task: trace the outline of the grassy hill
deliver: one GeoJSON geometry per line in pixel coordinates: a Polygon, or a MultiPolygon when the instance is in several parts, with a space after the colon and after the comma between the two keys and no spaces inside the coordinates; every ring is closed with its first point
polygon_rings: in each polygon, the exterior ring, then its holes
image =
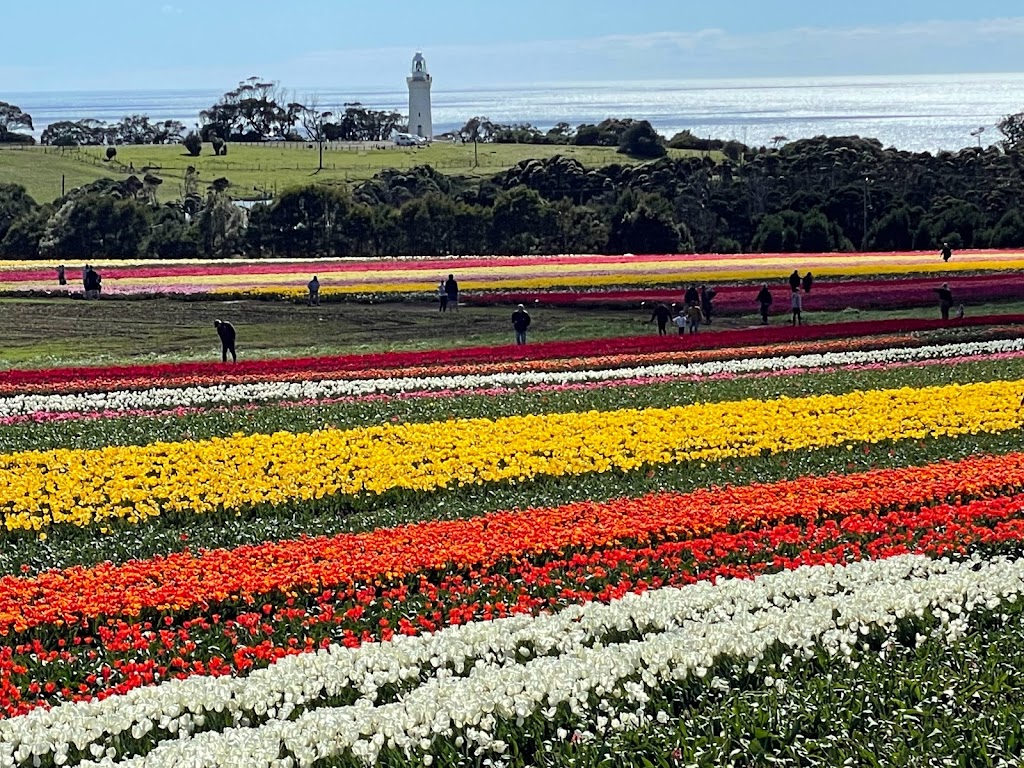
{"type": "MultiPolygon", "coordinates": [[[[200,157],[190,157],[182,146],[120,146],[113,162],[105,161],[105,147],[59,149],[54,147],[0,148],[0,180],[24,185],[37,201],[50,202],[61,194],[61,176],[68,190],[102,177],[123,178],[132,173],[141,175],[146,169],[165,180],[159,194],[165,200],[180,199],[186,169],[193,165],[199,173],[201,190],[216,178],[225,177],[231,181],[231,194],[237,198],[257,198],[311,183],[344,184],[366,180],[385,168],[405,169],[428,163],[445,174],[489,176],[526,159],[541,159],[557,155],[574,157],[587,167],[636,162],[610,148],[532,145],[479,145],[474,156],[474,146],[439,143],[425,148],[361,145],[325,145],[323,170],[319,170],[319,147],[311,143],[270,143],[257,145],[230,144],[227,156],[215,157],[207,144],[200,157]]],[[[674,155],[691,154],[672,149],[674,155]]]]}

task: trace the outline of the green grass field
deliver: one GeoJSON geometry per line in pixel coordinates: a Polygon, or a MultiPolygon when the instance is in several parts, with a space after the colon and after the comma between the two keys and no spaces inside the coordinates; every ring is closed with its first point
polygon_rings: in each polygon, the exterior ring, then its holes
{"type": "MultiPolygon", "coordinates": [[[[159,192],[164,201],[181,198],[186,169],[193,165],[199,173],[201,193],[215,178],[226,177],[233,183],[230,192],[237,199],[257,198],[308,184],[344,184],[366,180],[386,168],[406,169],[427,164],[448,175],[489,176],[527,159],[541,159],[559,155],[573,157],[588,167],[637,162],[609,148],[531,145],[478,145],[478,164],[472,146],[438,142],[427,148],[404,148],[389,146],[385,149],[324,147],[324,169],[319,171],[319,148],[314,144],[230,144],[227,156],[215,157],[209,144],[204,147],[201,157],[190,157],[182,146],[120,146],[113,162],[105,162],[105,147],[61,149],[52,147],[0,148],[0,180],[23,185],[38,202],[50,202],[61,194],[62,174],[68,190],[103,177],[125,178],[133,172],[140,176],[146,169],[165,180],[159,192]]],[[[672,150],[675,157],[694,153],[672,150]]]]}
{"type": "MultiPolygon", "coordinates": [[[[434,349],[442,360],[447,348],[513,343],[509,307],[461,307],[459,313],[440,314],[433,302],[365,305],[333,303],[313,308],[298,303],[249,301],[186,302],[167,299],[86,301],[74,299],[3,299],[0,303],[5,328],[4,343],[0,348],[0,369],[215,359],[220,355],[213,319],[229,319],[237,328],[240,359],[434,349]]],[[[532,311],[531,343],[651,334],[656,332],[644,310],[572,309],[545,308],[532,311]]],[[[807,313],[808,324],[904,318],[936,318],[935,308],[895,311],[807,313]]],[[[759,318],[753,314],[741,317],[719,317],[701,333],[759,326],[759,318]]],[[[1011,303],[972,307],[972,314],[1012,314],[1024,312],[1024,304],[1011,303]]],[[[772,325],[786,324],[785,316],[773,317],[772,325]]]]}

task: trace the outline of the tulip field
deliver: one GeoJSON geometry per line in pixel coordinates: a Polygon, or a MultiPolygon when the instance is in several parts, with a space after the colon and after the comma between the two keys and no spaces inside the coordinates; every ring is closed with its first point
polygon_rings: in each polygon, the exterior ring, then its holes
{"type": "Polygon", "coordinates": [[[204,363],[13,369],[0,374],[0,767],[266,768],[388,766],[1007,766],[1019,764],[1024,732],[1024,315],[973,315],[954,321],[902,319],[448,350],[204,363]]]}
{"type": "MultiPolygon", "coordinates": [[[[749,285],[766,281],[781,289],[793,268],[839,285],[828,288],[828,299],[819,306],[816,291],[809,296],[809,309],[921,306],[934,302],[935,278],[962,281],[967,297],[975,304],[1019,297],[1024,277],[1024,251],[961,251],[948,263],[928,252],[825,254],[666,255],[494,257],[287,260],[283,259],[160,262],[155,260],[93,262],[103,278],[103,295],[116,297],[249,298],[298,299],[306,296],[306,282],[316,273],[321,284],[320,295],[324,300],[417,298],[434,297],[439,282],[454,273],[465,299],[473,303],[516,303],[520,300],[573,306],[577,302],[625,304],[675,295],[680,285],[705,282],[719,287],[748,283],[739,299],[720,294],[719,302],[724,312],[750,311],[749,285]]],[[[0,260],[0,295],[82,295],[81,264],[66,264],[67,286],[57,285],[56,263],[47,266],[0,260]]]]}

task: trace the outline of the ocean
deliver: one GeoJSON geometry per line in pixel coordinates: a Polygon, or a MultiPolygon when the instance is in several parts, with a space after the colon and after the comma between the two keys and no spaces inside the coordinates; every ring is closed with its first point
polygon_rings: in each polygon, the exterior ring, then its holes
{"type": "MultiPolygon", "coordinates": [[[[610,83],[574,83],[454,89],[435,79],[433,95],[435,133],[458,129],[472,116],[485,116],[498,123],[530,123],[544,130],[563,120],[571,124],[596,123],[608,117],[629,117],[648,120],[666,137],[686,128],[701,137],[738,140],[754,146],[769,145],[780,135],[792,140],[820,135],[861,135],[904,150],[935,152],[997,142],[1000,137],[994,125],[1005,115],[1024,110],[1024,73],[959,75],[725,80],[690,80],[610,83]],[[980,137],[971,134],[984,127],[980,137]]],[[[113,122],[128,114],[146,114],[155,120],[178,119],[188,126],[197,124],[199,112],[213,104],[223,91],[150,90],[142,91],[0,93],[0,99],[15,103],[33,116],[37,135],[51,122],[89,118],[113,122]]],[[[320,107],[334,110],[349,102],[407,112],[408,96],[404,84],[392,89],[354,89],[318,92],[320,107]]],[[[309,93],[298,87],[293,94],[309,93]]]]}

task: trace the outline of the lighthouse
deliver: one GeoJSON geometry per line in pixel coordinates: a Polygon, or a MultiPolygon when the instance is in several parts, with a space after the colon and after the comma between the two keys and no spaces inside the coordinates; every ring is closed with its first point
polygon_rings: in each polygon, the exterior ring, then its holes
{"type": "Polygon", "coordinates": [[[427,69],[426,62],[421,52],[417,52],[414,57],[412,65],[412,71],[407,80],[409,91],[409,133],[422,137],[428,141],[432,140],[433,133],[432,122],[431,90],[432,78],[427,69]]]}

